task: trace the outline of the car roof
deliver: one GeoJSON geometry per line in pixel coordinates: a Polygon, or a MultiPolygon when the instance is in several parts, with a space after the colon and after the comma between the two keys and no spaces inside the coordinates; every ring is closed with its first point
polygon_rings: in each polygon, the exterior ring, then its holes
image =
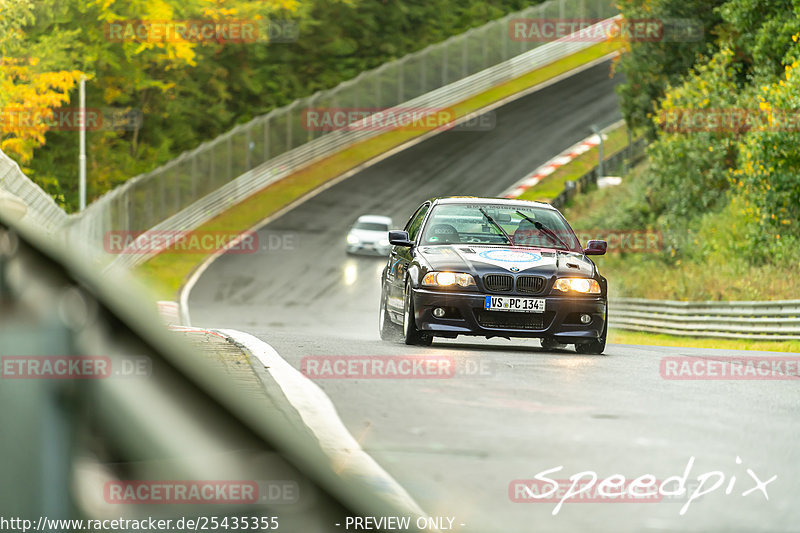
{"type": "Polygon", "coordinates": [[[523,207],[535,207],[548,209],[558,211],[548,203],[516,199],[502,198],[480,197],[468,196],[453,196],[449,197],[441,197],[430,199],[435,204],[467,204],[484,203],[488,205],[503,205],[523,207]]]}
{"type": "Polygon", "coordinates": [[[380,215],[372,215],[366,214],[368,215],[363,215],[358,218],[358,222],[385,223],[383,224],[391,225],[393,220],[389,217],[380,215]]]}

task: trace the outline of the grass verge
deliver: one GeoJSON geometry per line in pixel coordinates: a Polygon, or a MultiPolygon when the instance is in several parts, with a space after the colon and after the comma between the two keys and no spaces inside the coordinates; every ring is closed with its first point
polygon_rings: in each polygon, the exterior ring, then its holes
{"type": "MultiPolygon", "coordinates": [[[[553,173],[542,179],[539,183],[525,191],[519,198],[525,200],[548,202],[558,196],[564,189],[566,182],[576,180],[588,172],[598,164],[598,156],[599,148],[595,147],[580,155],[569,163],[556,169],[553,173]]],[[[624,124],[606,133],[607,137],[604,141],[604,158],[607,158],[625,148],[628,144],[627,128],[624,124]]]]}
{"type": "MultiPolygon", "coordinates": [[[[643,253],[611,253],[594,259],[600,269],[608,279],[612,297],[631,297],[691,301],[780,300],[798,299],[798,287],[800,283],[800,264],[788,258],[780,263],[755,265],[749,263],[746,251],[739,250],[741,239],[737,236],[748,230],[739,215],[737,204],[733,202],[721,211],[704,213],[692,229],[692,237],[679,255],[669,250],[647,250],[643,253]]],[[[609,230],[660,230],[659,226],[631,228],[614,227],[613,219],[624,198],[636,196],[636,189],[647,171],[647,162],[643,161],[632,170],[620,186],[595,190],[585,195],[576,195],[562,212],[576,231],[603,228],[609,230]]]]}
{"type": "MultiPolygon", "coordinates": [[[[290,203],[347,171],[426,132],[424,131],[395,130],[385,133],[351,147],[306,167],[295,173],[265,188],[201,226],[196,231],[213,231],[236,232],[248,229],[290,203]]],[[[450,107],[459,118],[507,97],[525,90],[608,54],[620,48],[619,43],[603,42],[537,69],[525,75],[502,84],[450,107]]],[[[188,276],[209,254],[185,254],[173,253],[168,249],[144,263],[136,271],[153,290],[157,298],[173,299],[188,276]]]]}
{"type": "Polygon", "coordinates": [[[677,336],[662,334],[621,330],[611,328],[609,332],[608,342],[614,344],[646,345],[659,346],[705,348],[732,350],[767,351],[800,353],[800,341],[781,341],[738,339],[725,339],[677,336]]]}

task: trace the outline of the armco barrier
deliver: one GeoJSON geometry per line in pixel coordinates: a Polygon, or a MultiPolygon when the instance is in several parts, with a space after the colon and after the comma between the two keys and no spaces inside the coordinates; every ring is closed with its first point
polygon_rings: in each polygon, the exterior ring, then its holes
{"type": "Polygon", "coordinates": [[[800,300],[704,302],[667,301],[628,298],[612,300],[609,304],[609,327],[621,329],[686,336],[768,340],[800,340],[800,300]]]}
{"type": "MultiPolygon", "coordinates": [[[[618,152],[603,160],[603,169],[606,176],[626,174],[629,168],[644,156],[645,140],[640,138],[618,152]]],[[[563,208],[575,195],[586,192],[593,186],[597,186],[597,180],[601,177],[598,165],[574,181],[566,181],[563,191],[549,203],[558,209],[563,208]]]]}

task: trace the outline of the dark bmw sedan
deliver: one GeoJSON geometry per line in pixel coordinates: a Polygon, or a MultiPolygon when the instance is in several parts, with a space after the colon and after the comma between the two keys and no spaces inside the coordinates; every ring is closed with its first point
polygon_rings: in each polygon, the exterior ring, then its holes
{"type": "Polygon", "coordinates": [[[383,271],[379,321],[381,337],[386,340],[402,336],[407,344],[430,345],[434,337],[454,338],[460,335],[540,338],[545,350],[573,344],[578,353],[601,354],[605,349],[607,330],[607,284],[588,255],[603,255],[607,250],[605,241],[589,241],[585,250],[560,212],[548,204],[516,200],[466,197],[450,197],[427,201],[411,216],[404,230],[388,232],[392,249],[389,260],[383,271]]]}

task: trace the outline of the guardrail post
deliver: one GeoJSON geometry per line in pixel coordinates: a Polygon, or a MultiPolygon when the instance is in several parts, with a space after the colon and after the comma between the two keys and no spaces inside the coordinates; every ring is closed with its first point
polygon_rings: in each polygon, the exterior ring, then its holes
{"type": "Polygon", "coordinates": [[[443,51],[442,62],[442,75],[441,86],[447,85],[448,60],[448,47],[445,40],[441,45],[443,51]]]}
{"type": "Polygon", "coordinates": [[[404,69],[406,61],[405,59],[401,59],[398,63],[397,72],[398,72],[397,81],[397,89],[398,87],[397,99],[398,103],[403,102],[404,100],[404,69]]]}
{"type": "MultiPolygon", "coordinates": [[[[146,200],[146,211],[147,223],[148,227],[152,227],[158,223],[154,221],[154,210],[155,198],[153,192],[153,188],[151,183],[146,183],[142,185],[147,187],[145,196],[146,200]]],[[[108,227],[107,225],[104,227],[108,227]]]]}
{"type": "Polygon", "coordinates": [[[381,97],[381,70],[375,72],[374,79],[374,89],[376,108],[383,108],[383,103],[381,97]]]}
{"type": "Polygon", "coordinates": [[[501,37],[502,49],[501,47],[502,59],[500,60],[504,61],[508,59],[508,47],[510,36],[508,33],[508,26],[506,23],[504,28],[501,23],[501,33],[502,31],[501,37]]]}
{"type": "Polygon", "coordinates": [[[159,185],[160,192],[159,196],[160,202],[159,201],[160,215],[160,219],[164,221],[167,217],[166,208],[166,195],[165,180],[163,175],[159,174],[157,178],[159,185]]]}
{"type": "Polygon", "coordinates": [[[482,64],[483,68],[488,68],[489,58],[488,54],[489,48],[489,41],[488,36],[490,28],[482,32],[483,56],[483,60],[482,64]]]}
{"type": "Polygon", "coordinates": [[[469,34],[462,37],[462,72],[461,77],[466,78],[468,74],[469,70],[468,61],[468,38],[469,34]]]}
{"type": "Polygon", "coordinates": [[[426,79],[426,70],[425,61],[426,55],[422,53],[421,57],[420,66],[421,74],[420,78],[421,82],[421,87],[420,94],[424,94],[427,88],[426,79]]]}
{"type": "Polygon", "coordinates": [[[232,150],[232,136],[229,134],[226,140],[227,156],[227,162],[226,181],[230,181],[233,177],[232,162],[233,157],[232,150]]]}
{"type": "Polygon", "coordinates": [[[180,211],[181,205],[180,201],[181,195],[181,188],[180,163],[176,163],[174,166],[174,173],[175,193],[175,212],[180,211]]]}
{"type": "Polygon", "coordinates": [[[192,154],[191,161],[191,173],[192,195],[193,199],[197,199],[197,156],[192,154]]]}
{"type": "Polygon", "coordinates": [[[246,129],[246,136],[245,140],[246,146],[245,171],[249,171],[252,167],[251,166],[251,155],[252,145],[250,128],[249,125],[246,129]]]}
{"type": "Polygon", "coordinates": [[[270,126],[271,114],[266,117],[264,124],[264,151],[263,153],[264,157],[263,161],[265,162],[269,160],[270,156],[270,126]]]}

